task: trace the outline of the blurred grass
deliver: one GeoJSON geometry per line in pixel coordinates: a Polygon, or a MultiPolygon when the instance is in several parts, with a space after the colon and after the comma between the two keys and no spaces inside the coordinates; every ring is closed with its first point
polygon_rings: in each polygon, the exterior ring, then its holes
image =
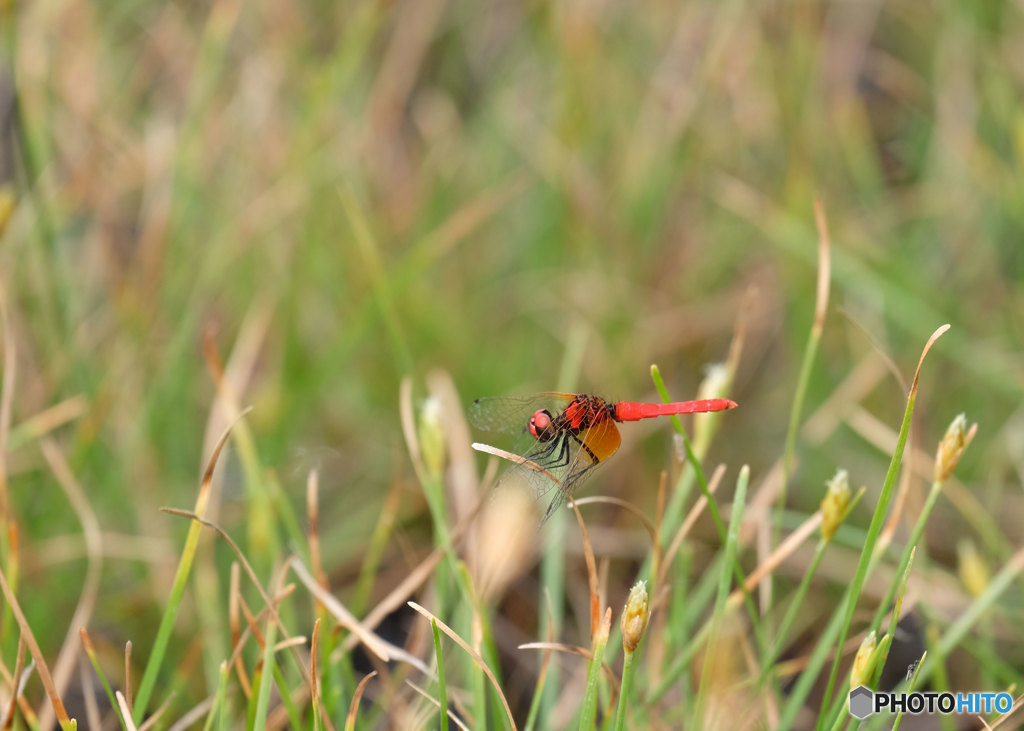
{"type": "MultiPolygon", "coordinates": [[[[980,432],[924,531],[932,571],[950,580],[934,595],[917,585],[927,620],[946,627],[967,604],[956,577],[955,535],[972,535],[997,573],[1022,542],[1024,234],[1023,8],[1011,2],[686,4],[408,2],[404,3],[76,2],[5,4],[0,97],[0,181],[18,202],[0,240],[0,287],[16,369],[3,371],[12,409],[2,471],[19,540],[17,596],[46,656],[56,657],[79,599],[86,549],[82,529],[42,455],[38,434],[18,427],[64,399],[85,397],[86,412],[53,430],[100,523],[105,555],[100,593],[87,625],[115,689],[125,640],[132,640],[141,673],[163,613],[187,527],[156,507],[193,505],[201,467],[227,418],[204,354],[204,340],[216,346],[251,433],[255,455],[228,455],[210,516],[239,541],[267,584],[274,563],[302,547],[267,495],[276,476],[295,511],[301,511],[307,470],[320,468],[319,522],[325,567],[333,592],[350,599],[386,496],[395,484],[402,495],[369,602],[377,602],[433,547],[429,508],[404,451],[398,416],[398,381],[410,375],[419,392],[434,367],[452,373],[462,398],[547,389],[569,376],[570,388],[636,400],[657,398],[645,375],[655,361],[678,399],[695,393],[705,363],[723,359],[746,292],[756,290],[732,395],[742,406],[726,416],[705,467],[750,465],[752,494],[781,455],[802,355],[814,314],[817,244],[812,201],[823,201],[832,235],[832,302],[804,399],[804,423],[832,419],[832,427],[801,431],[786,507],[803,517],[817,508],[824,482],[840,465],[869,492],[850,519],[859,530],[869,522],[895,441],[907,388],[880,366],[850,402],[830,402],[852,371],[875,363],[880,348],[908,379],[924,338],[944,321],[953,326],[929,357],[908,448],[930,454],[951,418],[965,410],[980,432]],[[255,525],[274,531],[254,546],[255,525]]],[[[166,690],[194,640],[227,650],[227,547],[203,538],[194,589],[186,591],[161,682],[166,690]]],[[[670,462],[664,423],[626,428],[622,452],[585,489],[627,498],[653,514],[658,472],[670,462]]],[[[595,548],[610,560],[608,602],[618,611],[640,563],[635,524],[615,509],[585,515],[608,532],[595,548]]],[[[1017,582],[986,629],[999,635],[1000,681],[1021,677],[1023,655],[1017,582]]],[[[807,615],[830,611],[856,565],[850,551],[825,557],[807,615]]],[[[223,657],[210,652],[180,687],[174,718],[217,690],[223,657]]],[[[563,641],[590,646],[576,614],[582,564],[568,551],[563,641]]],[[[536,575],[495,615],[534,638],[536,575]]],[[[698,577],[721,545],[705,520],[684,558],[698,577]]],[[[985,659],[943,644],[953,684],[968,682],[985,659]]],[[[531,654],[505,678],[525,710],[536,666],[531,654]]],[[[915,478],[898,541],[905,540],[928,484],[915,478]]],[[[773,586],[783,597],[801,582],[800,566],[780,568],[773,586]]],[[[7,619],[0,654],[12,668],[18,639],[7,619]]],[[[748,548],[737,555],[750,568],[762,558],[748,548]]],[[[462,678],[449,666],[449,694],[462,678]]]]}

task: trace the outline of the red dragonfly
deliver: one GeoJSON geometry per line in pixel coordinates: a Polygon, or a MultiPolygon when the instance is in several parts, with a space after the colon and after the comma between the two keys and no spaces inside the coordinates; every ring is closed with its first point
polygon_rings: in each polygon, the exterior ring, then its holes
{"type": "Polygon", "coordinates": [[[737,404],[729,399],[711,399],[659,404],[620,401],[613,403],[597,396],[570,393],[549,392],[525,397],[492,397],[477,399],[469,408],[469,420],[483,431],[528,434],[518,452],[522,459],[513,469],[542,496],[551,489],[553,477],[558,488],[544,516],[542,523],[571,496],[576,488],[601,464],[616,452],[622,440],[615,422],[633,421],[661,416],[720,411],[735,408],[737,404]],[[531,462],[543,472],[526,464],[531,462]]]}

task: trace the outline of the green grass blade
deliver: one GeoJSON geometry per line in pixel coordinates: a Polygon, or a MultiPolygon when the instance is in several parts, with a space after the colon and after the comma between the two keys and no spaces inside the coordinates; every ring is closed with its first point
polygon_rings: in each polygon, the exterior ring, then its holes
{"type": "Polygon", "coordinates": [[[605,650],[609,637],[611,612],[610,607],[606,612],[602,622],[596,632],[592,646],[592,657],[589,662],[586,683],[580,716],[579,727],[580,731],[590,731],[595,728],[596,723],[599,688],[605,650]]]}
{"type": "Polygon", "coordinates": [[[730,579],[732,575],[731,567],[735,564],[739,539],[739,532],[742,521],[750,472],[749,467],[745,464],[739,472],[727,537],[724,548],[723,566],[720,572],[714,611],[710,623],[713,628],[710,634],[710,640],[705,654],[697,700],[695,719],[698,726],[702,723],[702,712],[706,702],[706,693],[710,687],[710,676],[717,653],[715,651],[720,628],[724,617],[729,593],[730,579]]]}
{"type": "Polygon", "coordinates": [[[931,346],[950,326],[944,325],[935,331],[923,349],[908,398],[897,442],[868,531],[868,535],[862,551],[846,603],[837,643],[835,657],[822,703],[822,712],[819,716],[817,727],[820,731],[827,722],[824,711],[828,708],[842,659],[842,649],[850,629],[858,600],[869,571],[869,564],[872,564],[876,546],[895,486],[908,436],[917,394],[918,380],[922,363],[931,346]]]}
{"type": "Polygon", "coordinates": [[[225,729],[227,726],[227,684],[230,673],[230,667],[226,661],[221,663],[218,685],[214,700],[203,727],[203,731],[211,731],[216,721],[218,729],[225,729]]]}
{"type": "MultiPolygon", "coordinates": [[[[133,711],[133,721],[138,725],[143,718],[166,652],[177,613],[194,559],[202,527],[198,520],[191,520],[185,543],[175,576],[170,595],[159,625],[153,647],[135,697],[133,711]]],[[[193,512],[200,517],[205,514],[210,495],[213,471],[223,447],[231,431],[232,425],[221,436],[214,448],[207,465],[193,512]]]]}
{"type": "Polygon", "coordinates": [[[449,727],[447,689],[446,682],[445,667],[442,650],[440,632],[435,621],[432,617],[431,624],[437,663],[438,683],[438,694],[440,718],[440,725],[441,731],[448,731],[449,727]]]}
{"type": "Polygon", "coordinates": [[[277,629],[276,622],[270,619],[267,624],[262,666],[262,673],[256,696],[256,706],[253,721],[253,729],[265,729],[271,694],[272,681],[276,667],[275,662],[275,648],[277,629]]]}

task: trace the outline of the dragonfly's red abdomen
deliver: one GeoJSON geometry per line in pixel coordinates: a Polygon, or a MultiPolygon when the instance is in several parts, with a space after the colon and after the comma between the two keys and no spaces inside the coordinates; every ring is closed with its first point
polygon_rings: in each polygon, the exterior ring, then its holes
{"type": "Polygon", "coordinates": [[[699,413],[727,410],[735,407],[736,403],[727,399],[707,399],[693,401],[657,404],[651,403],[617,402],[611,409],[617,421],[633,421],[648,418],[678,414],[699,413]]]}

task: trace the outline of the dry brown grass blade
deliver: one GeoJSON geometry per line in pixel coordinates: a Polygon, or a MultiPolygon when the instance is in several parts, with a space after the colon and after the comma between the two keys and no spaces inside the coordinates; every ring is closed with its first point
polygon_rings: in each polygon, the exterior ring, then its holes
{"type": "MultiPolygon", "coordinates": [[[[402,582],[393,589],[369,611],[361,624],[368,630],[372,630],[392,612],[404,604],[431,576],[435,568],[446,555],[445,547],[437,547],[410,572],[402,582]]],[[[483,504],[484,499],[482,496],[475,509],[458,523],[451,531],[452,544],[458,545],[483,504]]],[[[346,638],[332,656],[332,661],[336,661],[338,652],[349,652],[360,639],[353,634],[346,638]]]]}
{"type": "Polygon", "coordinates": [[[133,697],[132,688],[131,657],[132,653],[132,643],[129,639],[125,644],[124,657],[124,679],[125,687],[124,691],[125,701],[129,711],[129,715],[133,715],[132,710],[133,697]]]}
{"type": "Polygon", "coordinates": [[[176,699],[176,692],[172,691],[167,694],[167,697],[161,705],[150,715],[146,719],[142,724],[138,726],[138,731],[148,731],[154,727],[163,720],[162,717],[168,710],[176,699]]]}
{"type": "Polygon", "coordinates": [[[13,441],[20,443],[37,439],[70,422],[85,414],[88,409],[89,403],[85,396],[80,394],[64,400],[39,412],[16,425],[10,430],[10,434],[15,434],[17,438],[13,441]]]}
{"type": "Polygon", "coordinates": [[[242,639],[239,616],[240,612],[240,565],[236,561],[231,563],[229,583],[229,625],[232,642],[233,654],[235,655],[233,665],[240,685],[247,700],[251,698],[251,684],[247,674],[238,649],[242,639]]]}
{"type": "Polygon", "coordinates": [[[484,659],[450,627],[416,602],[409,601],[408,605],[424,617],[435,622],[437,626],[467,653],[478,667],[486,674],[502,703],[508,718],[509,723],[513,729],[517,728],[514,717],[499,683],[484,659]]]}
{"type": "Polygon", "coordinates": [[[635,505],[623,499],[612,496],[590,496],[581,498],[574,498],[573,503],[578,506],[582,506],[590,504],[608,504],[623,508],[635,516],[641,523],[652,539],[652,545],[654,545],[656,538],[656,530],[655,526],[645,514],[635,505]]]}
{"type": "MultiPolygon", "coordinates": [[[[601,620],[601,583],[597,573],[597,562],[594,557],[594,547],[590,540],[590,534],[587,530],[587,525],[583,520],[583,516],[574,500],[569,500],[569,506],[577,519],[577,523],[580,527],[580,535],[583,542],[583,556],[587,566],[587,582],[590,587],[590,634],[592,638],[597,635],[601,620]]],[[[558,489],[562,489],[562,483],[555,479],[558,489]]]]}
{"type": "MultiPolygon", "coordinates": [[[[433,705],[436,709],[440,710],[440,702],[426,691],[411,681],[406,678],[405,684],[422,697],[433,705]]],[[[458,717],[453,710],[448,709],[447,714],[449,718],[461,729],[465,731],[469,731],[469,728],[458,717]]]]}
{"type": "Polygon", "coordinates": [[[471,445],[474,450],[492,455],[526,467],[545,476],[549,479],[557,486],[562,489],[561,483],[556,476],[540,465],[519,455],[484,443],[475,442],[471,445]]]}
{"type": "MultiPolygon", "coordinates": [[[[192,727],[208,715],[214,704],[216,696],[212,695],[206,698],[183,714],[172,724],[168,727],[167,731],[186,731],[192,727]]],[[[98,726],[90,726],[90,728],[98,728],[98,726]]]]}
{"type": "MultiPolygon", "coordinates": [[[[580,531],[587,570],[590,595],[591,621],[591,638],[595,636],[599,629],[601,617],[600,585],[593,548],[590,538],[581,514],[575,502],[570,499],[569,504],[575,514],[580,531]]],[[[559,490],[563,489],[561,483],[555,480],[559,490]]]]}
{"type": "Polygon", "coordinates": [[[62,725],[71,723],[56,687],[44,657],[17,599],[7,580],[5,573],[0,568],[0,587],[17,622],[25,641],[36,664],[36,670],[45,689],[57,718],[62,725]]]}
{"type": "MultiPolygon", "coordinates": [[[[277,615],[276,609],[270,597],[259,581],[254,571],[238,545],[227,532],[214,522],[203,517],[198,512],[166,507],[161,507],[160,511],[172,515],[189,518],[196,521],[205,526],[213,529],[228,543],[264,601],[267,607],[276,618],[277,615]]],[[[278,622],[279,627],[286,636],[290,636],[285,627],[278,622]]]]}
{"type": "Polygon", "coordinates": [[[121,691],[117,690],[115,694],[122,721],[125,725],[126,731],[138,731],[138,730],[132,719],[131,713],[125,698],[121,691]]]}
{"type": "MultiPolygon", "coordinates": [[[[589,661],[593,659],[593,653],[591,649],[565,643],[549,642],[532,642],[518,645],[518,649],[524,650],[529,649],[540,649],[545,650],[547,654],[554,652],[577,655],[589,661]]],[[[602,662],[602,671],[609,682],[609,686],[613,698],[617,698],[620,687],[619,679],[607,662],[602,662]]],[[[609,607],[606,612],[610,617],[611,608],[609,607]]]]}
{"type": "MultiPolygon", "coordinates": [[[[417,567],[413,569],[401,583],[397,586],[367,614],[361,625],[371,631],[387,616],[398,607],[405,603],[410,596],[432,575],[435,568],[446,555],[444,547],[438,547],[431,552],[417,567]]],[[[350,651],[360,640],[358,634],[354,633],[343,641],[339,649],[344,652],[350,651]]]]}
{"type": "Polygon", "coordinates": [[[369,681],[379,674],[375,669],[365,676],[356,687],[348,712],[346,719],[345,730],[349,731],[355,727],[356,716],[360,702],[369,681]]]}
{"type": "MultiPolygon", "coordinates": [[[[287,649],[294,647],[304,647],[307,641],[306,636],[296,636],[289,639],[278,641],[274,646],[274,650],[275,654],[287,649]]],[[[290,586],[294,588],[294,584],[290,586]]]]}
{"type": "Polygon", "coordinates": [[[11,696],[17,701],[18,707],[30,728],[34,728],[38,727],[38,721],[34,711],[22,692],[32,670],[32,665],[21,672],[20,677],[13,675],[0,658],[0,675],[5,683],[18,690],[11,696]]]}
{"type": "MultiPolygon", "coordinates": [[[[215,523],[204,518],[194,512],[169,508],[164,507],[160,510],[169,514],[187,517],[213,529],[229,545],[265,603],[265,611],[269,613],[271,619],[277,626],[283,637],[287,640],[292,639],[292,635],[284,625],[277,610],[277,601],[271,599],[259,581],[253,569],[239,547],[227,532],[215,523]]],[[[298,667],[308,689],[311,681],[308,675],[308,668],[295,647],[291,646],[298,667]]],[[[280,575],[282,579],[291,562],[291,558],[285,563],[280,575]]],[[[241,643],[232,656],[233,663],[241,648],[241,643]]],[[[324,718],[325,724],[330,728],[328,719],[324,718]]],[[[210,461],[215,461],[215,455],[210,461]]]]}
{"type": "Polygon", "coordinates": [[[761,563],[748,575],[744,583],[744,588],[734,590],[728,599],[727,606],[733,608],[742,603],[745,595],[753,591],[767,575],[771,573],[803,543],[820,525],[822,521],[822,516],[820,509],[810,516],[794,531],[761,563]]]}
{"type": "Polygon", "coordinates": [[[516,648],[521,650],[538,649],[577,655],[589,660],[593,660],[593,653],[591,649],[565,643],[542,641],[519,644],[516,648]]]}
{"type": "MultiPolygon", "coordinates": [[[[87,626],[95,607],[101,582],[103,548],[100,525],[84,491],[73,474],[61,451],[50,437],[45,437],[41,443],[41,449],[50,468],[66,496],[82,527],[86,550],[87,563],[80,597],[68,626],[68,630],[54,666],[53,677],[58,693],[63,695],[71,678],[80,646],[79,628],[87,626]]],[[[44,708],[40,713],[40,722],[43,727],[49,727],[53,721],[50,709],[44,708]]]]}
{"type": "Polygon", "coordinates": [[[320,544],[319,529],[318,486],[318,471],[314,469],[308,473],[306,496],[308,528],[308,539],[312,572],[317,580],[325,589],[329,591],[327,576],[323,569],[320,544]]]}
{"type": "Polygon", "coordinates": [[[360,642],[379,659],[385,663],[393,659],[400,659],[427,674],[431,674],[428,667],[419,659],[397,646],[384,640],[360,623],[357,618],[332,595],[317,583],[300,559],[294,558],[291,563],[291,568],[310,592],[320,601],[328,612],[338,620],[341,625],[358,637],[360,642]]]}
{"type": "Polygon", "coordinates": [[[21,695],[21,676],[24,668],[25,652],[25,643],[23,637],[19,636],[19,640],[17,650],[15,667],[11,679],[11,698],[5,713],[2,729],[7,729],[12,728],[18,699],[21,695]]]}
{"type": "Polygon", "coordinates": [[[991,725],[991,729],[997,729],[1005,723],[1009,723],[1012,717],[1020,713],[1024,713],[1024,693],[1013,700],[1012,707],[1009,713],[1003,715],[998,718],[995,723],[991,725]]]}
{"type": "Polygon", "coordinates": [[[199,492],[196,501],[193,513],[200,522],[205,521],[203,517],[209,504],[212,490],[213,477],[220,453],[226,444],[233,428],[238,421],[251,411],[251,407],[247,407],[238,414],[236,419],[223,431],[214,446],[204,471],[199,492]]]}
{"type": "Polygon", "coordinates": [[[212,435],[222,431],[226,422],[236,420],[239,413],[238,398],[252,378],[273,312],[271,302],[262,302],[247,312],[234,343],[226,365],[221,359],[216,343],[214,329],[207,327],[203,334],[202,347],[207,365],[221,401],[211,410],[203,446],[208,448],[212,435]],[[222,408],[218,421],[217,408],[218,404],[222,408]]]}
{"type": "MultiPolygon", "coordinates": [[[[246,313],[225,366],[218,351],[213,328],[205,328],[202,341],[203,353],[208,370],[215,385],[217,396],[210,404],[203,436],[203,453],[207,453],[219,433],[238,429],[235,439],[241,455],[245,444],[252,442],[242,418],[252,408],[240,409],[238,394],[243,394],[253,375],[273,310],[271,298],[258,298],[258,302],[246,313]]],[[[218,605],[217,594],[223,590],[213,550],[200,550],[196,548],[194,555],[195,589],[198,597],[197,608],[203,622],[216,624],[220,619],[207,615],[216,611],[218,605]]],[[[201,510],[197,502],[195,513],[215,520],[220,512],[220,490],[213,489],[215,476],[212,472],[203,480],[205,497],[201,510]]]]}
{"type": "MultiPolygon", "coordinates": [[[[239,595],[239,604],[241,611],[245,618],[247,626],[252,636],[255,640],[261,653],[265,647],[265,639],[263,634],[259,628],[259,621],[252,612],[244,598],[239,595]]],[[[259,616],[263,616],[264,612],[261,611],[259,616]]]]}

